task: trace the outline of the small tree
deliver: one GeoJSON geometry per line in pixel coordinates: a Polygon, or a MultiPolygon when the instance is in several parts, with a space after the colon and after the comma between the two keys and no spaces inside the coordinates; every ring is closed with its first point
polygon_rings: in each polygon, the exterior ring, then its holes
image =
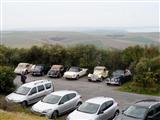
{"type": "Polygon", "coordinates": [[[13,91],[14,87],[15,87],[13,83],[13,81],[15,77],[15,75],[12,68],[10,67],[4,66],[0,66],[0,94],[5,94],[10,92],[13,91]]]}

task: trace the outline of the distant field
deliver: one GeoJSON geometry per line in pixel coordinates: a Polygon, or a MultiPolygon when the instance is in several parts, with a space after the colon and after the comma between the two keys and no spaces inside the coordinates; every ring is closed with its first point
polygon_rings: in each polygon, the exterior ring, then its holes
{"type": "Polygon", "coordinates": [[[17,32],[3,32],[2,35],[3,35],[2,38],[3,44],[12,47],[16,47],[20,48],[24,47],[25,48],[30,47],[34,45],[38,45],[39,46],[45,44],[60,44],[66,46],[71,46],[77,44],[92,44],[100,48],[112,48],[121,49],[125,48],[129,46],[138,45],[136,44],[143,45],[151,45],[151,44],[155,45],[159,45],[160,43],[160,37],[159,33],[127,33],[127,32],[122,34],[112,33],[103,32],[103,33],[80,32],[72,32],[44,31],[25,31],[21,32],[15,31],[17,32]]]}

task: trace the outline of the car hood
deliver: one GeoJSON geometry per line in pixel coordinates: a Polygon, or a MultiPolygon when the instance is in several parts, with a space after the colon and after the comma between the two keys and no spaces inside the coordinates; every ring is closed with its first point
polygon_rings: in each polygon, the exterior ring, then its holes
{"type": "Polygon", "coordinates": [[[70,119],[71,120],[89,120],[94,118],[95,114],[90,114],[82,112],[80,112],[76,110],[74,111],[68,116],[70,119]]]}
{"type": "Polygon", "coordinates": [[[12,93],[7,96],[6,97],[7,100],[11,102],[13,101],[14,102],[21,102],[25,100],[26,96],[25,95],[15,94],[17,93],[12,93]]]}
{"type": "Polygon", "coordinates": [[[94,71],[93,75],[94,75],[98,76],[104,74],[100,71],[94,71]]]}
{"type": "Polygon", "coordinates": [[[53,110],[57,108],[59,106],[57,104],[53,104],[45,103],[41,101],[39,101],[39,102],[33,105],[32,108],[34,111],[41,112],[51,109],[53,110]]]}
{"type": "Polygon", "coordinates": [[[141,120],[143,119],[139,119],[130,117],[124,115],[120,115],[114,120],[141,120]]]}
{"type": "Polygon", "coordinates": [[[65,72],[65,75],[76,75],[77,73],[78,72],[73,72],[67,71],[69,72],[65,72]]]}

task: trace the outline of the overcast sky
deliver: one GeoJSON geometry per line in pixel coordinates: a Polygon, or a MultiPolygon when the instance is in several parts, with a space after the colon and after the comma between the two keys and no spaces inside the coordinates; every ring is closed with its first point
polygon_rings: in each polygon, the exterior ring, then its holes
{"type": "MultiPolygon", "coordinates": [[[[2,4],[1,18],[2,22],[1,26],[3,30],[26,29],[36,28],[36,29],[40,28],[44,28],[79,27],[143,27],[147,26],[152,27],[159,27],[159,9],[158,2],[112,2],[114,3],[108,2],[45,2],[42,0],[38,0],[43,2],[33,2],[33,0],[28,0],[28,2],[21,3],[26,0],[15,0],[18,1],[22,1],[20,2],[11,2],[12,0],[6,0],[2,4]],[[10,2],[6,2],[6,1],[10,1],[10,2]]],[[[118,1],[120,0],[115,0],[118,1]]]]}

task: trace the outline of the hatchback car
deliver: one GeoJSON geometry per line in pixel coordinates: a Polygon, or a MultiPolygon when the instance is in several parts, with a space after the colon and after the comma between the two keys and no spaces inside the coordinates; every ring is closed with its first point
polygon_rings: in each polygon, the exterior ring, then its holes
{"type": "Polygon", "coordinates": [[[24,84],[17,89],[12,93],[7,96],[5,97],[7,98],[5,98],[7,102],[13,102],[22,104],[24,106],[28,106],[26,105],[32,104],[39,101],[40,100],[45,96],[50,93],[54,91],[54,86],[52,81],[48,80],[38,80],[36,81],[24,84]]]}
{"type": "Polygon", "coordinates": [[[64,113],[68,112],[75,109],[82,103],[81,96],[80,94],[75,91],[67,90],[60,90],[62,91],[57,91],[50,94],[45,97],[43,97],[45,98],[34,105],[32,106],[31,111],[38,114],[42,115],[46,115],[49,119],[55,118],[60,115],[64,113]]]}
{"type": "Polygon", "coordinates": [[[119,109],[118,104],[113,98],[103,97],[95,97],[97,98],[93,98],[88,100],[78,107],[78,109],[77,109],[70,114],[68,115],[67,120],[108,120],[112,119],[119,114],[119,109]]]}
{"type": "Polygon", "coordinates": [[[160,120],[160,101],[154,100],[144,100],[136,102],[134,105],[129,106],[126,110],[122,111],[122,114],[118,116],[117,117],[115,120],[160,120]]]}

